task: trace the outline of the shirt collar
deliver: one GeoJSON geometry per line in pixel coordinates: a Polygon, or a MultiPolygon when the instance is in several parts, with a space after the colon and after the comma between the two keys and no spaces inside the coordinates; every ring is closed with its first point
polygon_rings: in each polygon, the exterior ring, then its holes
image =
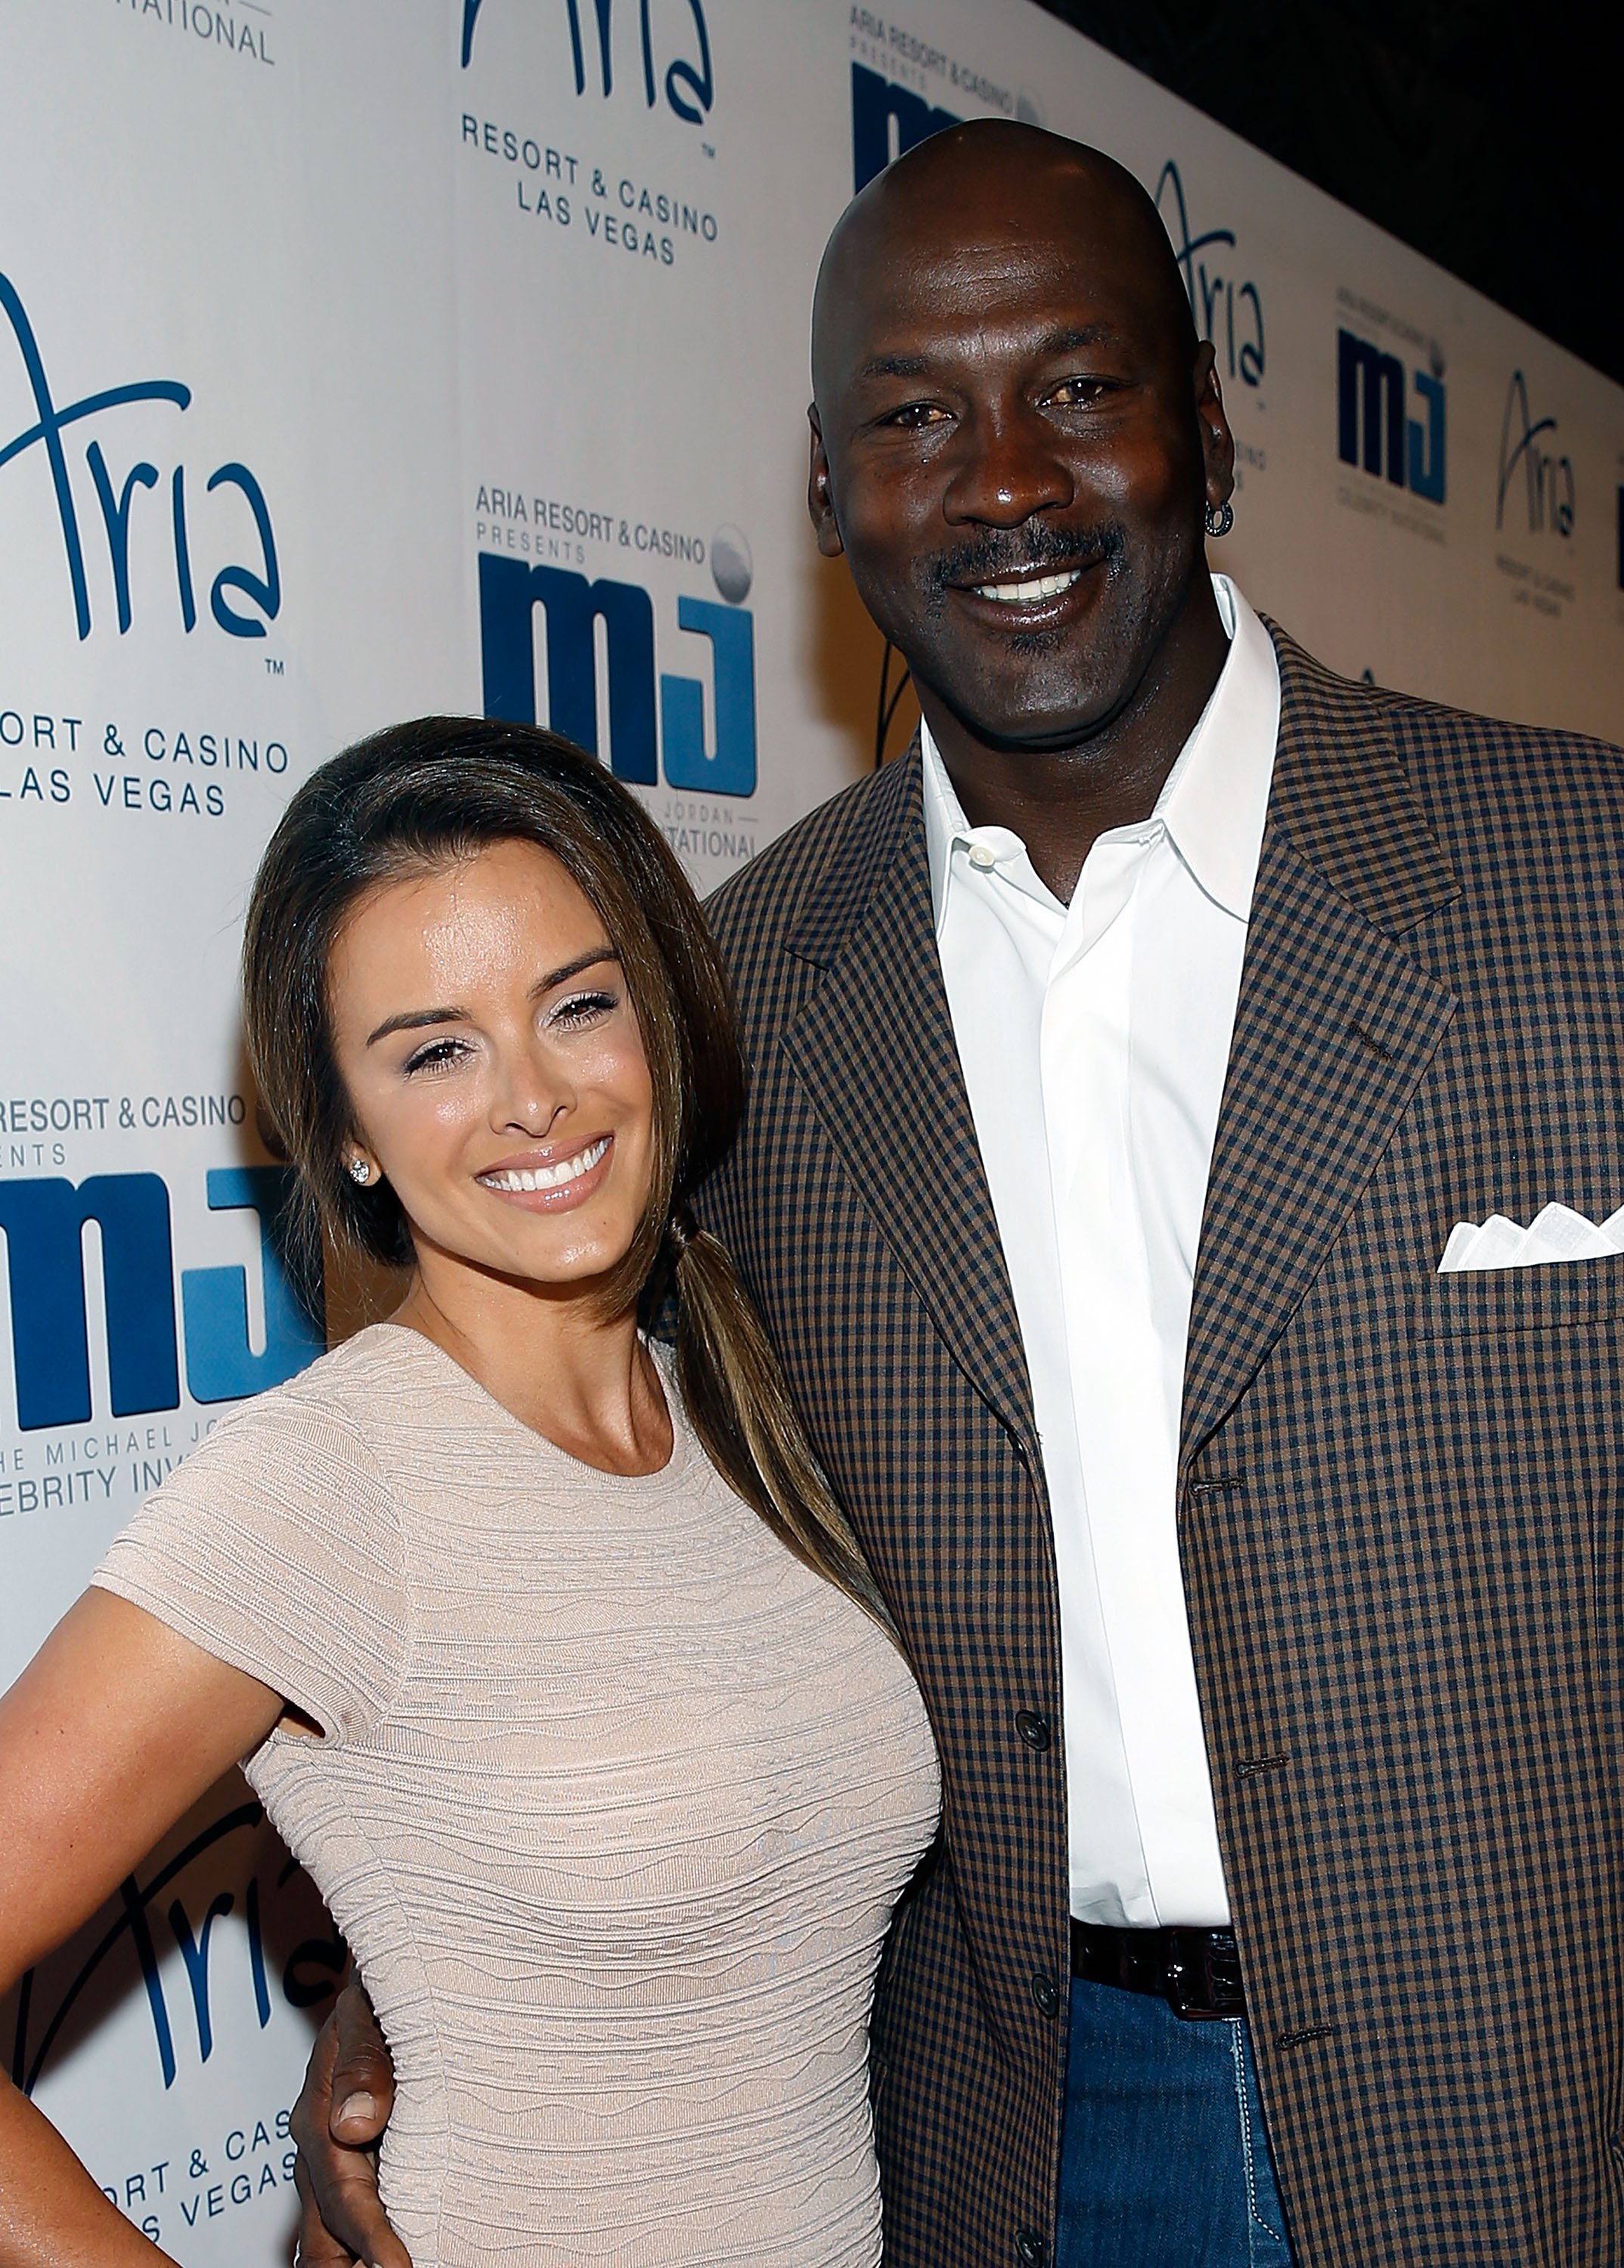
{"type": "MultiPolygon", "coordinates": [[[[1210,700],[1177,760],[1157,800],[1151,823],[1161,822],[1181,860],[1205,895],[1239,920],[1248,920],[1261,848],[1278,735],[1281,696],[1278,666],[1272,638],[1255,612],[1229,578],[1214,574],[1212,585],[1230,648],[1210,700]]],[[[971,828],[928,729],[921,724],[924,811],[935,924],[940,936],[951,877],[962,863],[951,856],[957,846],[990,852],[1010,883],[1049,895],[1030,872],[1020,838],[1001,827],[971,828]]],[[[1129,838],[1140,829],[1115,830],[1129,838]]]]}

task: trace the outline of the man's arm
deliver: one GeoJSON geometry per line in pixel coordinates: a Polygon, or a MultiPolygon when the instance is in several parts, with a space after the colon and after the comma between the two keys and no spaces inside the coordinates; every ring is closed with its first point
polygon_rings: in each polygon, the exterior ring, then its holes
{"type": "Polygon", "coordinates": [[[367,1999],[358,1983],[346,1984],[314,2044],[303,2087],[292,2115],[292,2132],[298,2151],[295,2176],[301,2209],[297,2260],[302,2268],[412,2268],[408,2253],[389,2226],[380,2198],[374,2149],[394,2109],[394,2066],[367,1999]]]}

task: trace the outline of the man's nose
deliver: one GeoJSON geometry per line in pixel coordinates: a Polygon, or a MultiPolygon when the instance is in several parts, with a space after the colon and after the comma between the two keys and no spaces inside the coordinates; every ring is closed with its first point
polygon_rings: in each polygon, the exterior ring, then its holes
{"type": "Polygon", "coordinates": [[[1069,470],[1057,452],[1055,438],[1044,420],[1022,406],[966,419],[955,443],[955,465],[942,502],[947,519],[1014,528],[1045,507],[1064,507],[1073,502],[1074,490],[1069,470]]]}

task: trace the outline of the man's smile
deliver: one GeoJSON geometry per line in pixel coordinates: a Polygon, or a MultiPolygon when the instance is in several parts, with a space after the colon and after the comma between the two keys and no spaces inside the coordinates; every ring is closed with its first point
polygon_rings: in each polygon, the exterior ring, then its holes
{"type": "Polygon", "coordinates": [[[1007,605],[1032,606],[1060,596],[1079,579],[1082,571],[1078,568],[1059,572],[1045,572],[1034,570],[1001,578],[996,582],[971,585],[977,597],[1007,605]]]}

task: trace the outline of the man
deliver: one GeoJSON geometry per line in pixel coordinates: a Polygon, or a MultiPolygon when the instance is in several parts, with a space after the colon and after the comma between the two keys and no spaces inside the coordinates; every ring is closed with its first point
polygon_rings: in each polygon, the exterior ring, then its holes
{"type": "MultiPolygon", "coordinates": [[[[862,193],[830,241],[815,309],[812,517],[912,670],[925,719],[919,747],[794,828],[713,901],[753,1064],[748,1129],[705,1203],[761,1303],[815,1442],[861,1535],[926,1690],[944,1764],[945,1835],[894,1926],[875,1999],[873,2084],[890,2261],[904,2268],[1200,2268],[1613,2263],[1624,2255],[1619,1405],[1624,1258],[1440,1274],[1452,1225],[1562,1204],[1595,1218],[1624,1199],[1619,917],[1624,789],[1617,751],[1445,711],[1334,679],[1206,572],[1202,535],[1227,526],[1232,449],[1215,380],[1149,201],[1111,160],[1028,128],[982,122],[926,143],[862,193]]],[[[333,2040],[320,2050],[299,2130],[330,2219],[380,2268],[396,2268],[362,2158],[328,2141],[333,2040]]],[[[388,2095],[350,2005],[333,2132],[365,2140],[388,2095]]],[[[344,2259],[306,2213],[306,2262],[344,2259]]]]}

